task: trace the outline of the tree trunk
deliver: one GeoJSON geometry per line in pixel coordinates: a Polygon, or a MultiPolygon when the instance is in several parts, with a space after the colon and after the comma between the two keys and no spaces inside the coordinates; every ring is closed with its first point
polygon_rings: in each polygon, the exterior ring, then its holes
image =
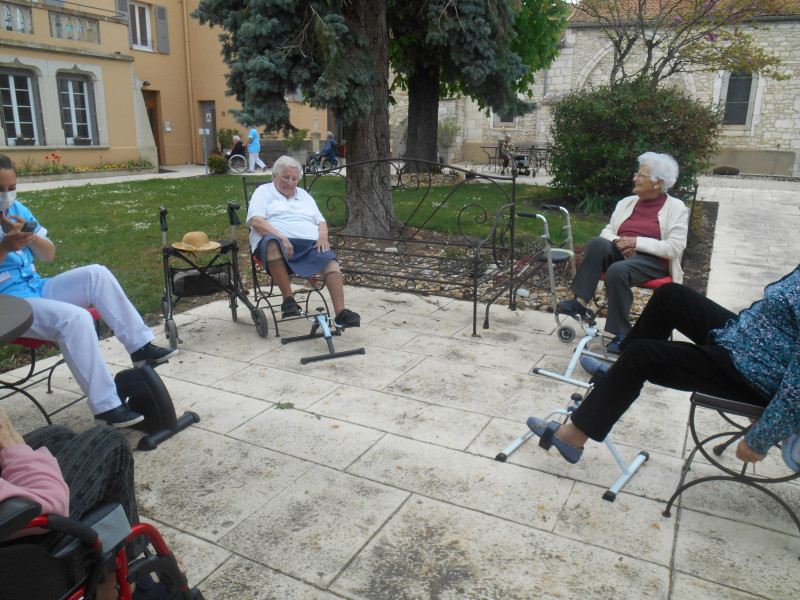
{"type": "MultiPolygon", "coordinates": [[[[352,19],[368,40],[368,50],[375,64],[372,83],[372,106],[368,117],[363,121],[355,123],[348,127],[348,163],[389,157],[390,142],[388,81],[389,77],[388,42],[388,32],[386,16],[386,0],[358,1],[352,4],[352,19]]],[[[390,164],[386,162],[362,166],[347,166],[347,200],[349,215],[345,234],[375,237],[391,236],[399,231],[401,224],[395,216],[389,179],[390,164]]]]}
{"type": "MultiPolygon", "coordinates": [[[[408,138],[406,158],[416,158],[438,162],[437,147],[439,88],[439,75],[437,70],[430,71],[418,64],[408,82],[408,138]]],[[[410,171],[415,172],[426,169],[421,165],[417,166],[412,162],[407,162],[410,171]]]]}

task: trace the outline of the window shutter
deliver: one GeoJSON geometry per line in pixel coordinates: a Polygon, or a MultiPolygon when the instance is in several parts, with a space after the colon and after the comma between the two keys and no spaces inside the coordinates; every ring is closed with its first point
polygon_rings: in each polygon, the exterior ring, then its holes
{"type": "Polygon", "coordinates": [[[165,6],[155,5],[155,10],[156,32],[157,50],[159,53],[168,54],[170,53],[169,44],[169,40],[167,20],[167,10],[165,6]]]}
{"type": "Polygon", "coordinates": [[[116,0],[116,9],[118,13],[121,13],[122,19],[123,17],[128,24],[129,47],[132,47],[132,34],[130,24],[130,20],[129,7],[128,0],[116,0]]]}

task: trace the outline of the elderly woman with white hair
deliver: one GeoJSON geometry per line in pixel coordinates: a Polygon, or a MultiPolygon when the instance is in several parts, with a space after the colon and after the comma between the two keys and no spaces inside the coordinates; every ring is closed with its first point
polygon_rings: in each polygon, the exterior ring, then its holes
{"type": "Polygon", "coordinates": [[[688,210],[682,201],[666,193],[677,181],[679,170],[676,160],[667,154],[647,152],[638,157],[639,168],[633,178],[633,195],[620,201],[613,212],[609,222],[599,235],[588,242],[583,261],[571,284],[574,299],[558,302],[559,313],[585,317],[587,303],[593,298],[598,283],[604,272],[608,301],[605,331],[615,336],[606,349],[618,355],[620,344],[630,329],[629,314],[633,300],[632,287],[668,275],[678,284],[682,281],[681,257],[687,243],[688,225],[688,210]]]}
{"type": "Polygon", "coordinates": [[[300,308],[293,296],[289,274],[294,273],[302,277],[308,277],[321,273],[331,296],[335,315],[334,320],[339,327],[359,327],[360,319],[358,314],[345,308],[343,282],[336,255],[330,250],[327,224],[312,197],[303,189],[297,187],[302,167],[293,157],[282,156],[273,164],[272,173],[273,181],[257,188],[250,200],[246,222],[250,229],[251,252],[260,260],[280,290],[283,297],[281,309],[283,317],[300,315],[300,308]]]}

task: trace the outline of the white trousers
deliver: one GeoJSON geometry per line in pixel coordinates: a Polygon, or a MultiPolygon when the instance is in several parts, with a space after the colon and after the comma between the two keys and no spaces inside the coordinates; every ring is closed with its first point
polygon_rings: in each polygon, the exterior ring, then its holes
{"type": "Polygon", "coordinates": [[[259,152],[249,152],[249,171],[254,171],[257,164],[260,169],[266,166],[264,162],[260,159],[259,152]]]}
{"type": "Polygon", "coordinates": [[[62,273],[45,282],[42,298],[24,298],[32,307],[34,322],[24,337],[53,341],[57,343],[69,368],[83,392],[87,395],[90,408],[93,414],[101,413],[121,405],[113,379],[100,350],[92,316],[85,308],[93,305],[128,352],[132,353],[154,339],[154,335],[128,299],[115,277],[106,267],[99,265],[88,265],[62,273]]]}

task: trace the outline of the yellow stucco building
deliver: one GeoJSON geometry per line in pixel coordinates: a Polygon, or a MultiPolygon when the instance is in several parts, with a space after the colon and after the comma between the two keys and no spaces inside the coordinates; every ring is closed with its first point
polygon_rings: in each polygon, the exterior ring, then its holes
{"type": "MultiPolygon", "coordinates": [[[[164,165],[203,163],[207,152],[217,146],[216,130],[225,127],[239,130],[246,140],[244,128],[235,121],[229,110],[240,107],[234,98],[226,95],[225,75],[227,68],[220,55],[219,30],[200,25],[190,16],[200,0],[166,0],[158,4],[127,0],[84,0],[88,4],[54,0],[0,0],[0,98],[2,102],[0,149],[18,163],[27,159],[39,164],[54,153],[65,164],[78,167],[142,161],[164,165]]],[[[327,111],[311,109],[290,98],[293,126],[323,135],[333,125],[327,111]]]]}

